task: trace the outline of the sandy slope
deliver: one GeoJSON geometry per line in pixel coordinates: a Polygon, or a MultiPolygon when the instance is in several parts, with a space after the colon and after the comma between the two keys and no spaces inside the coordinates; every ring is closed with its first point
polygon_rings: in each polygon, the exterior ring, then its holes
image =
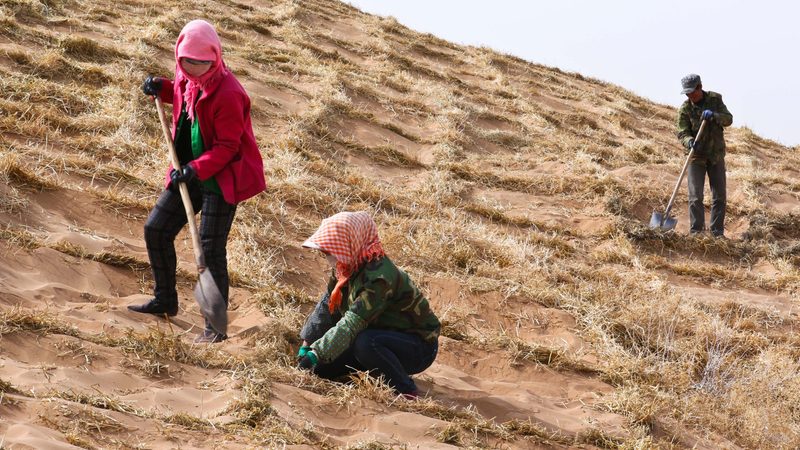
{"type": "MultiPolygon", "coordinates": [[[[183,11],[185,3],[63,1],[48,8],[2,2],[4,18],[18,25],[0,33],[0,68],[9,83],[35,78],[56,90],[87,92],[83,100],[58,92],[29,99],[6,83],[2,101],[1,156],[53,185],[43,187],[8,169],[0,186],[4,231],[0,244],[0,444],[5,448],[236,448],[258,447],[447,448],[461,447],[546,448],[671,445],[702,448],[734,448],[760,442],[663,409],[643,419],[621,399],[632,386],[651,388],[637,376],[621,380],[588,312],[573,297],[590,297],[596,286],[579,278],[591,269],[653,278],[674,286],[673,295],[708,309],[738,305],[760,311],[751,328],[770,337],[795,331],[798,308],[792,256],[753,251],[743,258],[707,238],[691,241],[650,236],[636,227],[665,203],[682,160],[672,132],[673,109],[646,101],[616,87],[479,49],[458,47],[331,1],[242,3],[222,1],[183,11]],[[190,344],[202,321],[191,295],[192,254],[187,236],[179,235],[181,313],[172,321],[128,313],[126,305],[147,300],[152,285],[142,235],[143,221],[158,192],[164,161],[152,110],[136,89],[143,72],[170,73],[170,44],[186,17],[221,17],[227,60],[251,94],[257,135],[265,157],[271,191],[241,207],[230,249],[235,282],[231,298],[231,340],[209,350],[190,344]],[[380,228],[391,254],[418,279],[446,326],[437,363],[416,378],[428,399],[411,404],[363,381],[352,386],[324,383],[291,368],[297,327],[322,286],[323,260],[296,247],[322,217],[343,208],[368,208],[380,214],[380,228]],[[67,36],[89,38],[98,45],[82,58],[65,50],[67,36]],[[35,64],[49,53],[65,55],[66,69],[56,73],[35,64]],[[107,77],[91,89],[81,79],[97,69],[107,77]],[[117,117],[97,105],[105,99],[113,104],[117,117]],[[124,55],[91,56],[113,47],[124,55]],[[26,114],[26,101],[38,108],[26,114]]],[[[792,225],[800,203],[794,181],[800,166],[789,150],[740,128],[729,131],[729,237],[743,246],[752,240],[789,248],[799,235],[792,225]]],[[[679,235],[688,229],[684,192],[676,209],[679,235]]]]}
{"type": "MultiPolygon", "coordinates": [[[[44,335],[22,331],[4,334],[0,354],[0,378],[22,391],[49,397],[53,392],[113,397],[118,402],[159,417],[182,413],[215,423],[225,423],[227,408],[239,393],[223,372],[169,362],[159,375],[145,376],[135,369],[142,362],[115,349],[70,336],[44,335]]],[[[126,305],[148,300],[141,292],[143,274],[79,258],[45,247],[29,251],[4,243],[0,281],[4,310],[32,312],[62,320],[82,333],[120,338],[128,331],[185,335],[179,339],[190,342],[202,321],[187,284],[183,284],[181,314],[170,323],[160,319],[143,318],[126,310],[126,305]]],[[[528,366],[516,367],[505,357],[497,357],[443,337],[441,358],[420,378],[420,386],[432,398],[448,406],[473,407],[480,415],[500,421],[533,420],[551,431],[574,436],[591,424],[624,436],[621,417],[594,410],[591,405],[612,389],[609,385],[587,377],[528,366]]],[[[273,387],[273,408],[292,425],[312,427],[330,436],[332,444],[374,440],[410,444],[419,448],[448,448],[429,435],[429,430],[442,426],[442,421],[409,412],[394,411],[374,402],[355,399],[345,405],[330,404],[330,399],[284,384],[273,387]]],[[[206,448],[201,435],[169,439],[169,430],[157,431],[162,422],[59,400],[42,404],[11,394],[3,408],[5,445],[17,448],[16,444],[37,448],[63,442],[69,433],[72,414],[101,422],[98,427],[106,445],[114,445],[114,439],[141,443],[148,448],[170,448],[180,441],[192,448],[206,448]]],[[[92,224],[87,224],[68,207],[54,205],[53,197],[70,198],[70,191],[31,194],[25,225],[56,241],[80,245],[93,253],[109,250],[144,259],[140,231],[129,231],[137,221],[124,221],[100,208],[90,209],[91,199],[70,199],[82,204],[92,224]]],[[[578,351],[584,346],[572,330],[574,319],[558,311],[531,305],[521,312],[547,318],[547,331],[523,326],[520,331],[525,338],[578,351]]],[[[224,351],[237,352],[247,345],[247,335],[270,325],[248,298],[247,291],[233,290],[231,320],[232,339],[221,346],[224,351]]],[[[436,309],[459,302],[489,305],[502,299],[461,295],[455,281],[432,279],[429,287],[436,309]]],[[[489,309],[478,313],[492,321],[504,322],[489,309]]],[[[182,261],[192,258],[185,249],[182,261]]]]}

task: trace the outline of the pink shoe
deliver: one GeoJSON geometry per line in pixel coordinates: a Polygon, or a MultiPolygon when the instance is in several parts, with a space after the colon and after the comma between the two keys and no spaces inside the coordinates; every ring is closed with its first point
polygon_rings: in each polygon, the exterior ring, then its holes
{"type": "Polygon", "coordinates": [[[205,329],[202,333],[195,338],[194,343],[198,344],[213,343],[218,343],[223,341],[227,339],[227,335],[223,334],[219,334],[212,330],[205,329]]]}
{"type": "Polygon", "coordinates": [[[416,400],[420,397],[418,389],[410,392],[406,393],[400,393],[399,396],[404,399],[407,400],[412,401],[416,400]]]}

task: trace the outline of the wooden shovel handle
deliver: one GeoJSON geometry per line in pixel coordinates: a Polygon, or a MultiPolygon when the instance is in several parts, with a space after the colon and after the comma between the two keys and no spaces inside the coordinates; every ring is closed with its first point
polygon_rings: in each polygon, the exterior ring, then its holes
{"type": "Polygon", "coordinates": [[[670,212],[682,181],[686,173],[690,160],[694,153],[695,146],[696,146],[703,132],[707,122],[705,118],[702,122],[694,141],[695,145],[693,145],[689,152],[685,161],[679,177],[670,199],[664,214],[663,219],[664,220],[669,217],[670,212]]]}
{"type": "MultiPolygon", "coordinates": [[[[195,214],[188,189],[184,182],[178,183],[179,190],[186,213],[194,251],[197,267],[201,273],[206,267],[199,234],[195,220],[195,214]]],[[[168,148],[173,168],[180,171],[181,166],[175,150],[173,141],[161,99],[157,95],[154,98],[161,124],[162,129],[168,148]]]]}

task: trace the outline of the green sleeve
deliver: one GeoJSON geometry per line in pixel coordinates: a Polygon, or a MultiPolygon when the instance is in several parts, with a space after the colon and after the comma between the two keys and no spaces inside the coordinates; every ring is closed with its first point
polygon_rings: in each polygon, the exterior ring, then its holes
{"type": "Polygon", "coordinates": [[[341,319],[319,339],[311,345],[318,357],[320,363],[330,363],[352,346],[358,334],[367,327],[367,322],[351,311],[347,311],[341,319]]]}
{"type": "Polygon", "coordinates": [[[356,298],[352,303],[341,319],[318,340],[311,346],[316,352],[320,362],[327,363],[331,362],[353,345],[358,334],[386,310],[393,292],[387,280],[379,276],[374,278],[368,275],[366,282],[356,298]]]}
{"type": "Polygon", "coordinates": [[[694,138],[690,116],[688,109],[684,106],[680,108],[677,121],[677,138],[681,141],[682,145],[688,149],[690,148],[689,141],[694,138]]]}

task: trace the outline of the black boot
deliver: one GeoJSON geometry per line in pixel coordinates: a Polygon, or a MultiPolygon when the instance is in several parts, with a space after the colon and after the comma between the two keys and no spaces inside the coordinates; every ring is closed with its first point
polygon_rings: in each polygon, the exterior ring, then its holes
{"type": "Polygon", "coordinates": [[[140,313],[144,313],[160,315],[176,316],[178,312],[178,305],[177,301],[173,302],[163,301],[157,298],[154,298],[147,303],[139,305],[129,305],[127,308],[132,311],[140,313]]]}

